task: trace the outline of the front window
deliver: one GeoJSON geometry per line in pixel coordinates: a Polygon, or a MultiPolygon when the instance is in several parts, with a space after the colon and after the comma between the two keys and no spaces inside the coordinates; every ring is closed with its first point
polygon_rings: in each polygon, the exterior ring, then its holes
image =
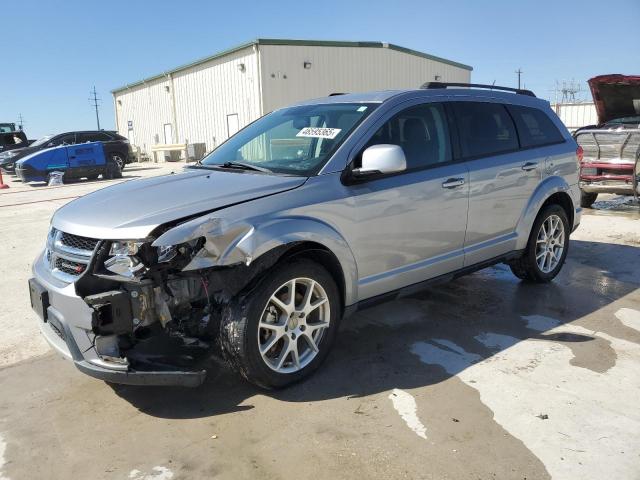
{"type": "Polygon", "coordinates": [[[31,146],[35,146],[34,147],[43,145],[48,142],[52,137],[53,139],[53,135],[49,135],[42,137],[36,141],[31,144],[31,146]]]}
{"type": "Polygon", "coordinates": [[[207,166],[222,166],[236,162],[277,173],[305,176],[316,174],[328,160],[331,155],[349,134],[377,106],[370,104],[321,104],[286,108],[269,114],[250,125],[225,142],[203,159],[201,164],[207,166]]]}

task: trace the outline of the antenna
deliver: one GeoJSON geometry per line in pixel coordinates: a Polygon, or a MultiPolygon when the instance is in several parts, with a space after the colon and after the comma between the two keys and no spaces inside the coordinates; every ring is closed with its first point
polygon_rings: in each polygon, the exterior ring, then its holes
{"type": "Polygon", "coordinates": [[[92,102],[93,107],[94,105],[96,115],[97,129],[100,130],[99,108],[99,102],[101,99],[97,97],[97,93],[94,85],[92,93],[91,91],[90,93],[91,97],[90,96],[89,101],[92,102]]]}

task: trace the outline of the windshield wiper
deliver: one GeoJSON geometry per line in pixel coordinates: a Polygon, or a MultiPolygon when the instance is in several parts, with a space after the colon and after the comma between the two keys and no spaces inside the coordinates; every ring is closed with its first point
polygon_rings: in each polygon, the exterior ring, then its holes
{"type": "Polygon", "coordinates": [[[234,162],[226,162],[219,166],[226,168],[233,168],[237,169],[257,171],[265,173],[272,173],[272,171],[266,168],[257,166],[251,164],[240,162],[232,161],[234,162]]]}

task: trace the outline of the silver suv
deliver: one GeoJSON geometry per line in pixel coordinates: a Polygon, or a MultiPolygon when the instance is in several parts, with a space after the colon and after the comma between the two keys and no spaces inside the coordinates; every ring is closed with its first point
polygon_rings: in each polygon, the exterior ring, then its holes
{"type": "Polygon", "coordinates": [[[219,355],[251,382],[266,388],[282,387],[306,377],[319,367],[334,343],[341,319],[363,306],[436,281],[449,279],[504,261],[518,278],[532,282],[548,282],[560,272],[569,248],[569,235],[580,222],[577,145],[547,103],[528,91],[484,86],[430,83],[417,90],[335,95],[275,111],[249,125],[183,173],[121,183],[77,199],[55,212],[44,250],[33,265],[34,276],[29,283],[32,303],[47,341],[86,374],[115,383],[196,386],[202,383],[213,354],[219,355]]]}

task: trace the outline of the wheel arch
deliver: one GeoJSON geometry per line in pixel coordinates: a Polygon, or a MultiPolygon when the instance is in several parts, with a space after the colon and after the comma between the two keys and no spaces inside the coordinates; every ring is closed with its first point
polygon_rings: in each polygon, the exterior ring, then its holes
{"type": "Polygon", "coordinates": [[[183,270],[187,271],[205,268],[242,264],[249,265],[266,255],[278,252],[278,260],[296,257],[305,257],[316,261],[326,268],[335,280],[340,292],[343,308],[357,302],[357,268],[354,255],[345,239],[333,227],[316,219],[302,217],[279,218],[258,224],[252,224],[246,221],[230,222],[225,219],[209,216],[190,221],[172,228],[160,236],[153,242],[153,246],[167,246],[179,244],[201,237],[205,237],[205,243],[202,249],[183,270]]]}
{"type": "Polygon", "coordinates": [[[571,232],[575,219],[575,206],[570,193],[570,187],[562,177],[554,176],[546,179],[539,185],[530,198],[522,214],[516,229],[518,239],[515,249],[520,250],[526,248],[527,244],[533,225],[541,210],[551,204],[556,204],[561,206],[565,211],[569,220],[571,232]]]}

